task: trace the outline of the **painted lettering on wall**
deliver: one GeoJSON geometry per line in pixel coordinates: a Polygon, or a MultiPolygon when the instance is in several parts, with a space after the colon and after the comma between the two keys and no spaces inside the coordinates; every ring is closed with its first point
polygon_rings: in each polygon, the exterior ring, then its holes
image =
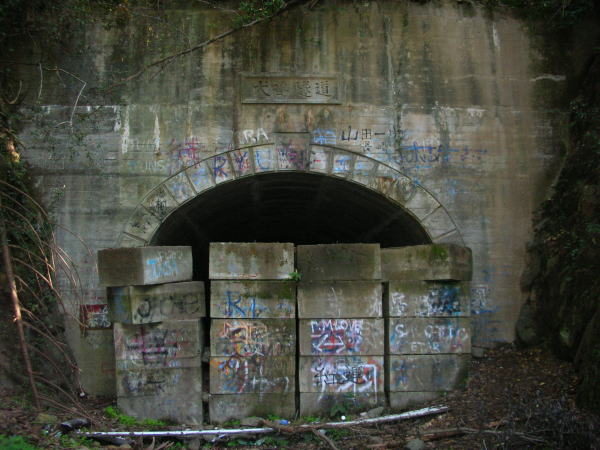
{"type": "Polygon", "coordinates": [[[380,388],[381,367],[379,363],[372,358],[348,357],[336,357],[332,358],[315,358],[311,366],[313,385],[318,392],[329,393],[360,393],[364,392],[377,393],[380,388]]]}
{"type": "Polygon", "coordinates": [[[363,341],[363,319],[320,319],[320,320],[310,320],[311,334],[311,352],[314,354],[344,354],[360,352],[363,341]]]}
{"type": "Polygon", "coordinates": [[[109,316],[108,304],[86,304],[84,305],[80,305],[80,320],[83,326],[88,329],[103,329],[110,328],[112,325],[109,316]]]}

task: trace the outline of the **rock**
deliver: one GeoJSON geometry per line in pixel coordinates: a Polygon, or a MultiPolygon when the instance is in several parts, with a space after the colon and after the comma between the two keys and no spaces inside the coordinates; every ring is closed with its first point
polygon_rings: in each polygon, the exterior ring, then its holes
{"type": "Polygon", "coordinates": [[[377,407],[367,411],[367,416],[371,418],[373,418],[381,416],[383,412],[384,408],[385,407],[377,407]]]}
{"type": "Polygon", "coordinates": [[[54,425],[54,424],[58,423],[59,419],[55,416],[45,413],[39,413],[35,419],[35,423],[44,424],[50,424],[54,425]]]}
{"type": "Polygon", "coordinates": [[[252,417],[248,417],[241,419],[240,423],[244,426],[256,427],[260,425],[263,420],[262,418],[254,416],[250,416],[252,417]]]}
{"type": "Polygon", "coordinates": [[[540,342],[540,337],[537,330],[533,309],[529,301],[523,305],[523,306],[516,324],[516,333],[519,340],[527,346],[531,346],[540,342]]]}
{"type": "Polygon", "coordinates": [[[405,449],[412,450],[421,450],[425,448],[425,442],[420,439],[414,439],[410,441],[405,445],[405,449]]]}

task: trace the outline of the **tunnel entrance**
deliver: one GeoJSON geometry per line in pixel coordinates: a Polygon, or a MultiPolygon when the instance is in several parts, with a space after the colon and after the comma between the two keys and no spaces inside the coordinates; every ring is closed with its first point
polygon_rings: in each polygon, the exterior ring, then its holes
{"type": "Polygon", "coordinates": [[[210,242],[290,242],[298,245],[360,242],[365,243],[378,243],[383,247],[397,247],[410,245],[429,244],[431,240],[422,225],[406,210],[382,194],[355,183],[329,176],[311,173],[282,172],[259,174],[221,184],[197,196],[171,213],[154,233],[149,245],[191,245],[193,250],[194,280],[208,280],[208,251],[210,242]]]}

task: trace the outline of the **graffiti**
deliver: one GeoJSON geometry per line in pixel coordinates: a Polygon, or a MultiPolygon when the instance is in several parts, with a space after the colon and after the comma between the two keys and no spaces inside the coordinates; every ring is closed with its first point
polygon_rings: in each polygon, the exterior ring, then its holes
{"type": "Polygon", "coordinates": [[[179,315],[189,318],[201,312],[200,299],[197,294],[188,294],[180,295],[170,294],[165,296],[144,296],[139,302],[134,312],[133,317],[134,323],[138,323],[164,320],[179,315]]]}
{"type": "Polygon", "coordinates": [[[87,305],[80,305],[80,320],[84,327],[88,329],[101,329],[110,328],[112,324],[109,317],[108,304],[89,304],[87,305]]]}
{"type": "Polygon", "coordinates": [[[255,356],[242,358],[235,356],[220,358],[211,358],[211,393],[286,393],[294,388],[293,382],[295,369],[292,358],[281,357],[270,358],[255,356]]]}
{"type": "Polygon", "coordinates": [[[183,253],[180,251],[170,251],[162,250],[157,252],[156,257],[145,259],[144,269],[144,273],[146,281],[149,282],[162,280],[166,278],[176,277],[179,275],[180,271],[178,260],[183,259],[183,253]]]}
{"type": "Polygon", "coordinates": [[[461,353],[470,351],[470,332],[466,324],[461,321],[452,321],[440,319],[433,322],[427,321],[423,322],[419,319],[409,320],[402,321],[396,320],[390,320],[390,352],[397,354],[424,353],[461,353]]]}
{"type": "Polygon", "coordinates": [[[457,316],[466,313],[461,306],[461,290],[459,286],[445,285],[430,288],[428,293],[421,295],[412,295],[401,292],[391,292],[390,316],[412,316],[416,317],[435,316],[457,316]]]}
{"type": "Polygon", "coordinates": [[[180,367],[178,359],[198,356],[200,351],[199,334],[197,321],[192,326],[172,328],[161,326],[150,327],[145,325],[136,326],[132,329],[121,327],[115,328],[115,352],[118,365],[122,368],[139,366],[152,367],[180,367]]]}
{"type": "Polygon", "coordinates": [[[362,330],[363,332],[363,320],[359,319],[350,319],[346,320],[342,319],[323,319],[319,320],[310,320],[311,334],[311,353],[316,354],[332,354],[355,353],[360,352],[363,341],[362,330]]]}
{"type": "Polygon", "coordinates": [[[148,395],[165,394],[178,384],[181,378],[181,371],[171,370],[159,370],[145,371],[138,370],[134,371],[127,371],[122,374],[118,382],[122,390],[126,395],[148,395]]]}
{"type": "Polygon", "coordinates": [[[282,144],[277,147],[277,149],[279,160],[279,168],[284,169],[303,170],[307,168],[310,160],[308,153],[304,148],[297,149],[293,144],[282,144]]]}
{"type": "Polygon", "coordinates": [[[316,358],[311,365],[311,370],[313,382],[313,387],[317,388],[319,392],[334,392],[341,393],[350,392],[354,393],[367,392],[377,393],[379,389],[380,365],[375,361],[371,359],[363,359],[355,357],[348,358],[316,358]]]}
{"type": "Polygon", "coordinates": [[[446,391],[451,390],[456,387],[457,383],[461,382],[468,365],[468,358],[464,358],[459,355],[411,355],[413,356],[391,357],[390,366],[390,391],[446,391]]]}
{"type": "Polygon", "coordinates": [[[292,320],[271,320],[267,319],[260,322],[254,321],[236,320],[232,321],[224,320],[213,320],[213,329],[211,333],[213,340],[212,344],[214,349],[211,353],[215,355],[220,355],[244,357],[257,356],[276,356],[294,354],[295,350],[295,326],[292,320]]]}
{"type": "Polygon", "coordinates": [[[243,144],[252,144],[265,143],[269,141],[269,136],[263,128],[257,128],[256,130],[250,129],[242,130],[241,135],[240,142],[243,144]]]}
{"type": "Polygon", "coordinates": [[[471,322],[473,331],[474,340],[477,345],[483,345],[495,343],[498,330],[499,321],[493,317],[501,309],[492,305],[490,285],[484,284],[480,285],[473,285],[471,288],[471,310],[472,318],[471,322]]]}

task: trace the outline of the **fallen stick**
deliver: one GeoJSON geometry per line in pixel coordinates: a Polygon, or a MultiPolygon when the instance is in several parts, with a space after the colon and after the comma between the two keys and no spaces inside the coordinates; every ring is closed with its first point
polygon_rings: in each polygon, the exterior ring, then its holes
{"type": "Polygon", "coordinates": [[[436,407],[429,407],[397,414],[374,418],[360,419],[343,422],[332,422],[320,424],[310,424],[295,426],[278,426],[277,429],[269,427],[238,429],[187,430],[143,431],[120,431],[98,432],[76,432],[77,435],[91,438],[95,436],[114,436],[137,437],[171,437],[188,438],[208,435],[231,436],[241,434],[266,434],[278,431],[284,431],[289,433],[303,430],[337,428],[350,427],[356,425],[363,425],[390,422],[403,420],[444,413],[450,409],[445,406],[438,406],[436,407]]]}

